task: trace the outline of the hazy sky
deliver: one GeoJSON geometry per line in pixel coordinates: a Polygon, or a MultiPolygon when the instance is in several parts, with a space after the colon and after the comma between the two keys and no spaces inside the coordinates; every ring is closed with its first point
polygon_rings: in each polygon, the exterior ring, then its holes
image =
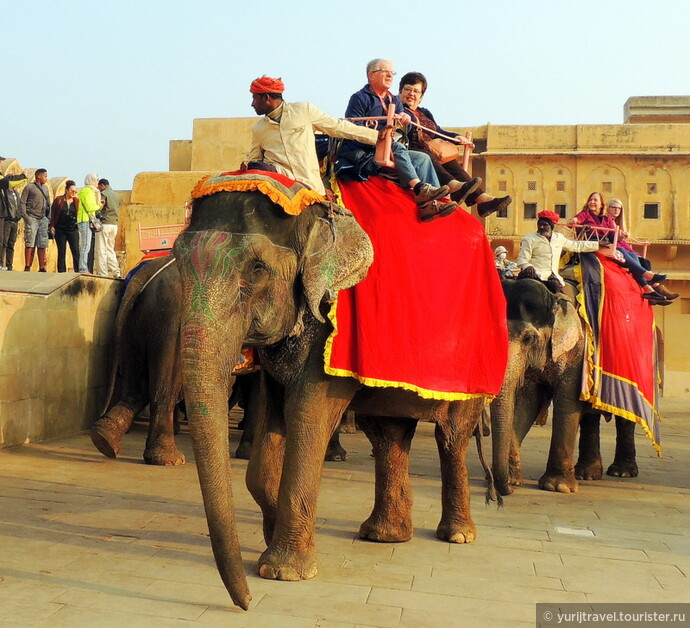
{"type": "Polygon", "coordinates": [[[310,100],[329,114],[342,116],[349,96],[365,83],[365,65],[372,57],[390,57],[399,75],[417,69],[430,80],[425,102],[441,125],[622,123],[624,103],[630,95],[690,95],[689,75],[690,49],[690,3],[686,0],[549,0],[482,0],[343,2],[300,0],[290,2],[139,0],[91,2],[80,0],[25,0],[20,3],[3,2],[0,21],[4,81],[0,93],[0,155],[18,158],[24,167],[47,167],[51,176],[69,176],[81,184],[87,172],[96,171],[118,189],[130,189],[137,172],[168,170],[168,140],[191,139],[194,118],[254,116],[247,87],[254,77],[265,74],[284,78],[287,101],[310,100]]]}

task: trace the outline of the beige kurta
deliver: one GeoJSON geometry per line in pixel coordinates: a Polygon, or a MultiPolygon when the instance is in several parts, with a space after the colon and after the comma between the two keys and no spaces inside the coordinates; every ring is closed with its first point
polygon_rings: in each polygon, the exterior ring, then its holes
{"type": "Polygon", "coordinates": [[[546,281],[552,273],[558,278],[563,286],[564,282],[558,271],[561,254],[564,249],[573,252],[593,252],[599,250],[599,243],[595,241],[574,241],[567,238],[561,233],[554,231],[550,240],[536,232],[528,235],[523,238],[516,262],[521,270],[529,266],[533,266],[542,281],[546,281]]]}
{"type": "Polygon", "coordinates": [[[252,147],[247,156],[248,161],[264,161],[274,165],[280,173],[303,183],[324,195],[325,191],[319,172],[319,166],[316,152],[314,131],[318,131],[330,136],[356,140],[369,145],[374,145],[378,137],[377,131],[326,115],[310,102],[285,103],[259,121],[252,129],[252,147]]]}

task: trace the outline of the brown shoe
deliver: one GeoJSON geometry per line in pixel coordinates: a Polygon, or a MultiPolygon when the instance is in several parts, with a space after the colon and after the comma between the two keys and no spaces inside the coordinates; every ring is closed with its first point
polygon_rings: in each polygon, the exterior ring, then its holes
{"type": "Polygon", "coordinates": [[[436,200],[448,195],[450,191],[448,186],[435,187],[428,183],[422,183],[415,197],[415,201],[419,206],[426,204],[427,202],[436,200]]]}
{"type": "Polygon", "coordinates": [[[654,290],[663,296],[668,300],[672,300],[676,299],[681,295],[678,293],[672,292],[662,284],[657,284],[654,286],[654,290]]]}
{"type": "Polygon", "coordinates": [[[441,202],[434,200],[419,206],[418,211],[419,219],[423,222],[429,222],[437,218],[442,218],[451,215],[458,207],[458,203],[454,202],[441,202]]]}

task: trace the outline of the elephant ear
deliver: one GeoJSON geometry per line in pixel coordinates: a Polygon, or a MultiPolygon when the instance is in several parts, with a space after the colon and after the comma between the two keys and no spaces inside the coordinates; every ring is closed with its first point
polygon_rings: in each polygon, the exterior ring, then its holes
{"type": "Polygon", "coordinates": [[[583,338],[582,325],[576,309],[571,300],[565,296],[559,296],[556,300],[554,306],[554,320],[551,341],[552,357],[555,362],[562,356],[574,348],[583,338]]]}
{"type": "Polygon", "coordinates": [[[319,205],[320,210],[315,210],[315,218],[310,225],[300,260],[301,275],[304,294],[308,307],[317,320],[324,322],[319,310],[320,303],[324,297],[331,298],[335,292],[353,286],[365,277],[369,266],[373,260],[373,251],[370,240],[349,211],[336,205],[329,204],[328,206],[319,205]],[[325,216],[319,215],[325,210],[325,216]]]}

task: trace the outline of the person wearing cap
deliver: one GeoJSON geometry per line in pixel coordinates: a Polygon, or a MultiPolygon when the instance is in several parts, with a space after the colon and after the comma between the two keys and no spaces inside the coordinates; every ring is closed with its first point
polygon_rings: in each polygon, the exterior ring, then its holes
{"type": "Polygon", "coordinates": [[[495,261],[495,265],[501,278],[512,279],[517,275],[517,264],[507,259],[507,249],[502,246],[497,246],[494,252],[495,261]]]}
{"type": "Polygon", "coordinates": [[[609,256],[611,244],[595,241],[576,241],[568,239],[561,233],[554,231],[554,227],[559,221],[558,214],[548,209],[537,214],[537,231],[522,238],[520,250],[516,262],[521,270],[518,279],[529,278],[542,280],[552,292],[561,292],[565,283],[559,272],[559,264],[562,251],[579,252],[588,252],[605,251],[609,256]]]}
{"type": "Polygon", "coordinates": [[[252,169],[270,169],[300,182],[322,194],[326,193],[320,174],[316,150],[314,130],[333,137],[353,139],[368,145],[375,145],[379,136],[378,130],[358,126],[345,120],[340,120],[327,115],[310,102],[287,103],[283,99],[284,85],[282,79],[263,76],[251,82],[252,106],[257,115],[265,116],[252,128],[252,146],[242,167],[252,169]],[[266,168],[266,164],[273,167],[266,168]]]}

